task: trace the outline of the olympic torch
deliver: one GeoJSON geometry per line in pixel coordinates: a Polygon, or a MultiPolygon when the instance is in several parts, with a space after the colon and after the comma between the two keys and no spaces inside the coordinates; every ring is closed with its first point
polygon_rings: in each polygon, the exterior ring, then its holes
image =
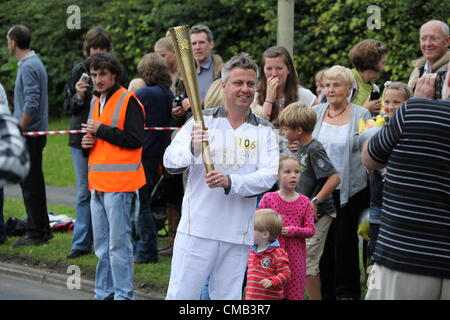
{"type": "MultiPolygon", "coordinates": [[[[188,26],[178,26],[169,29],[172,39],[176,55],[178,66],[180,68],[183,79],[183,82],[187,93],[195,122],[200,124],[204,130],[205,126],[203,118],[202,109],[198,85],[197,75],[192,48],[188,26]]],[[[208,141],[204,141],[202,144],[202,156],[204,165],[207,173],[212,170],[214,170],[214,167],[208,141]]]]}

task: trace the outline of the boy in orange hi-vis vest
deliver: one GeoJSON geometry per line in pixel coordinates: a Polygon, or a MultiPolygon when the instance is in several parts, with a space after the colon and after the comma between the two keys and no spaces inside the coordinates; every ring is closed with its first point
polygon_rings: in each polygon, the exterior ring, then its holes
{"type": "Polygon", "coordinates": [[[88,174],[89,188],[91,192],[91,206],[95,253],[99,260],[96,271],[95,299],[110,299],[120,300],[127,299],[134,299],[133,284],[134,263],[131,237],[131,219],[137,198],[137,190],[145,184],[145,176],[141,160],[142,148],[144,133],[144,109],[133,93],[127,91],[116,82],[116,78],[120,75],[121,69],[118,61],[113,55],[106,53],[98,53],[90,56],[86,62],[95,89],[91,103],[91,108],[87,123],[82,125],[87,132],[82,141],[82,149],[89,149],[88,174]]]}

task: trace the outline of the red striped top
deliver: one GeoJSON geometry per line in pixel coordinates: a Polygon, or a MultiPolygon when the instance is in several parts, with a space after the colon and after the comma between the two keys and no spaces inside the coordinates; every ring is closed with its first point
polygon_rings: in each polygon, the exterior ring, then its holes
{"type": "Polygon", "coordinates": [[[278,241],[275,241],[267,250],[258,253],[252,248],[250,252],[248,264],[247,279],[245,299],[248,300],[281,300],[284,296],[284,287],[290,278],[291,272],[289,266],[289,261],[287,253],[284,248],[279,247],[278,241]],[[272,282],[272,287],[266,288],[260,285],[261,280],[269,278],[272,282]]]}

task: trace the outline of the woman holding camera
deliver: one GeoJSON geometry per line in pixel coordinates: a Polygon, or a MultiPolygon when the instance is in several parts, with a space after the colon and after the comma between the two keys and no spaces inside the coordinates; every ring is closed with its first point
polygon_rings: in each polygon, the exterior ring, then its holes
{"type": "Polygon", "coordinates": [[[352,70],[353,75],[356,81],[352,91],[351,102],[366,108],[374,115],[379,114],[381,107],[380,89],[375,85],[373,81],[379,79],[380,75],[384,68],[385,57],[388,51],[387,45],[377,40],[370,39],[366,39],[355,45],[349,52],[349,57],[354,67],[352,70]]]}

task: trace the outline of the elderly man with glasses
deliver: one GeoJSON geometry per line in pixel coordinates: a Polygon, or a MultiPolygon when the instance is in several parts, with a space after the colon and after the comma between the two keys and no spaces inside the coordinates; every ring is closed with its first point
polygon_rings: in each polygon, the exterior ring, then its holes
{"type": "Polygon", "coordinates": [[[430,73],[436,73],[447,70],[447,67],[450,60],[450,50],[447,48],[450,42],[449,27],[446,23],[438,20],[427,21],[421,28],[419,40],[420,40],[420,48],[423,55],[422,57],[412,62],[414,69],[411,74],[408,83],[408,85],[413,92],[415,88],[417,80],[424,75],[430,73]]]}

